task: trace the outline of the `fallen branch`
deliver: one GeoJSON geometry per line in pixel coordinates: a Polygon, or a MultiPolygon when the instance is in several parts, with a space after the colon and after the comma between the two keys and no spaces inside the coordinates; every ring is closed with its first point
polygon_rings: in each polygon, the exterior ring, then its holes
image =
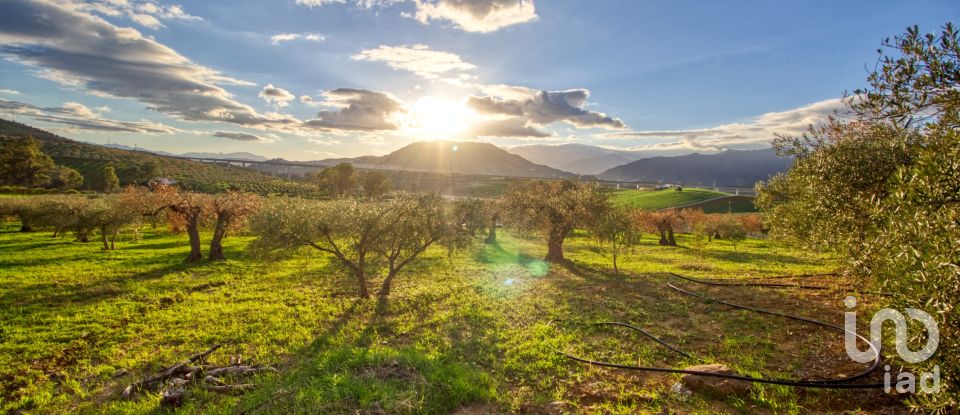
{"type": "Polygon", "coordinates": [[[205,351],[192,356],[153,375],[148,376],[129,385],[122,391],[122,396],[128,399],[132,398],[137,392],[147,388],[152,388],[161,383],[166,384],[161,393],[161,406],[169,407],[182,405],[187,386],[193,383],[201,383],[205,389],[220,393],[234,393],[246,391],[255,388],[255,385],[247,383],[237,384],[228,384],[219,377],[228,377],[245,376],[261,372],[269,371],[276,372],[274,367],[259,365],[241,365],[242,357],[230,357],[230,366],[219,366],[206,364],[206,360],[212,353],[221,348],[223,344],[218,344],[205,351]]]}

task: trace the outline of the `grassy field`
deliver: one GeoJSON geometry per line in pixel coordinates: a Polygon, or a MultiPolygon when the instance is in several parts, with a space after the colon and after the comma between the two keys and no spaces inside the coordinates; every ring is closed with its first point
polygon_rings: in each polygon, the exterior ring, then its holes
{"type": "MultiPolygon", "coordinates": [[[[613,330],[561,328],[547,324],[553,318],[593,321],[616,320],[634,323],[690,352],[703,361],[726,363],[741,373],[802,377],[828,376],[850,372],[840,336],[793,322],[751,314],[678,294],[666,286],[669,271],[703,277],[731,278],[831,271],[830,261],[755,238],[742,242],[736,251],[725,241],[694,250],[682,234],[677,248],[659,247],[651,236],[623,263],[624,275],[611,274],[609,262],[586,236],[575,235],[566,248],[575,265],[560,267],[537,260],[545,252],[539,241],[502,235],[501,247],[481,246],[450,256],[437,249],[399,277],[388,303],[357,299],[349,278],[326,257],[308,253],[284,261],[249,258],[244,251],[252,237],[236,236],[226,239],[228,263],[181,265],[187,250],[187,237],[148,231],[141,243],[123,242],[113,253],[44,233],[20,234],[12,223],[0,229],[0,412],[152,413],[158,410],[157,394],[124,401],[117,394],[128,383],[218,343],[229,342],[212,360],[222,363],[239,354],[248,362],[276,365],[280,372],[253,378],[258,388],[238,397],[191,389],[182,413],[558,413],[566,409],[587,413],[741,413],[876,412],[898,404],[878,392],[804,390],[755,384],[745,396],[680,396],[669,391],[678,376],[628,372],[589,367],[566,360],[554,351],[560,349],[621,363],[679,367],[695,363],[666,353],[637,335],[613,330]]],[[[706,288],[686,283],[686,288],[750,304],[841,322],[843,293],[761,289],[706,288]]]]}
{"type": "Polygon", "coordinates": [[[711,190],[694,188],[686,188],[681,192],[677,192],[672,189],[668,189],[656,191],[650,191],[626,189],[621,189],[613,191],[613,200],[616,204],[643,209],[652,210],[693,204],[715,198],[727,196],[727,193],[717,192],[711,190]]]}
{"type": "Polygon", "coordinates": [[[749,196],[743,196],[731,195],[716,199],[711,199],[690,205],[686,207],[700,209],[707,213],[746,213],[758,211],[754,203],[754,198],[749,196]]]}

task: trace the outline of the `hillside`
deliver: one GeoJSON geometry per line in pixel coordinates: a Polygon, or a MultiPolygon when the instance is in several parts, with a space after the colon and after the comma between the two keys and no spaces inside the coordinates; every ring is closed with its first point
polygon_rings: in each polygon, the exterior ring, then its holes
{"type": "Polygon", "coordinates": [[[615,204],[649,210],[663,209],[663,208],[687,206],[727,196],[729,194],[705,189],[688,188],[680,192],[670,189],[655,191],[631,190],[616,190],[613,194],[613,200],[615,204]]]}
{"type": "Polygon", "coordinates": [[[489,175],[515,177],[548,178],[570,178],[572,174],[542,165],[536,164],[488,143],[468,142],[435,141],[433,142],[419,142],[408,145],[387,155],[378,157],[368,156],[351,159],[328,159],[315,163],[332,164],[339,162],[350,162],[361,167],[474,175],[489,175]]]}
{"type": "Polygon", "coordinates": [[[267,157],[247,152],[232,152],[228,153],[218,152],[199,152],[173,153],[156,150],[152,150],[140,147],[132,147],[120,144],[105,144],[104,147],[123,150],[138,151],[152,153],[157,155],[168,156],[194,158],[207,158],[246,161],[267,161],[267,157]]]}
{"type": "Polygon", "coordinates": [[[0,120],[0,138],[32,136],[41,142],[43,151],[51,156],[57,164],[65,165],[77,170],[84,176],[86,188],[98,182],[104,166],[114,166],[123,186],[135,182],[138,168],[149,162],[153,162],[157,167],[157,176],[173,178],[186,187],[203,192],[215,192],[233,188],[238,188],[263,194],[278,193],[295,195],[308,193],[313,190],[313,186],[280,179],[251,170],[233,166],[219,165],[183,160],[140,151],[132,151],[113,148],[71,140],[46,131],[15,122],[0,120]]]}
{"type": "Polygon", "coordinates": [[[752,187],[758,181],[765,180],[774,174],[784,171],[788,168],[790,161],[777,156],[772,148],[761,150],[729,150],[721,153],[706,155],[696,153],[682,156],[668,157],[656,157],[638,160],[603,172],[599,176],[602,180],[621,181],[632,181],[652,183],[662,182],[683,184],[689,186],[712,186],[715,181],[717,186],[752,187]]]}
{"type": "Polygon", "coordinates": [[[535,163],[544,165],[561,170],[580,174],[595,175],[610,169],[637,160],[657,156],[671,156],[682,154],[682,150],[658,150],[654,151],[640,150],[611,149],[590,145],[576,143],[558,144],[537,144],[511,147],[506,150],[513,154],[519,155],[535,163]]]}

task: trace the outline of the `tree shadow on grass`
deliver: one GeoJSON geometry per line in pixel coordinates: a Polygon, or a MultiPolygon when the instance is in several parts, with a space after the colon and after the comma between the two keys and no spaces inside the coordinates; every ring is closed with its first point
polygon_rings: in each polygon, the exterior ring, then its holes
{"type": "Polygon", "coordinates": [[[772,252],[759,253],[753,252],[748,252],[743,249],[739,251],[722,251],[706,250],[700,254],[715,260],[736,263],[745,263],[766,262],[795,265],[806,265],[813,266],[822,264],[821,260],[802,258],[795,256],[772,252]]]}

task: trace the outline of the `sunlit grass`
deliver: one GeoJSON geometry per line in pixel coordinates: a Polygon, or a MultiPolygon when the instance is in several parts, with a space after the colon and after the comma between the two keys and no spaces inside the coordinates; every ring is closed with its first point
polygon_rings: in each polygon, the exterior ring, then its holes
{"type": "MultiPolygon", "coordinates": [[[[217,343],[230,342],[212,358],[220,364],[239,354],[248,362],[277,365],[281,372],[252,379],[260,387],[244,396],[226,396],[192,389],[183,413],[446,413],[468,406],[492,412],[533,412],[560,400],[588,412],[625,413],[672,411],[703,413],[761,408],[788,413],[819,405],[843,405],[850,410],[870,403],[862,397],[850,400],[842,393],[756,386],[749,396],[725,398],[695,396],[681,401],[668,390],[678,377],[597,369],[569,362],[555,352],[556,348],[622,363],[673,367],[697,363],[672,354],[629,332],[605,329],[562,328],[547,324],[553,318],[593,321],[615,320],[635,323],[704,360],[726,363],[744,373],[796,376],[798,353],[808,347],[839,346],[837,336],[813,331],[801,338],[789,334],[805,330],[792,322],[774,321],[679,295],[665,287],[666,272],[717,278],[828,271],[833,268],[827,259],[791,250],[765,240],[747,240],[736,248],[721,240],[696,251],[682,234],[677,248],[659,247],[651,236],[623,264],[624,275],[612,275],[609,260],[585,234],[573,235],[565,248],[574,265],[566,268],[540,261],[545,251],[538,239],[501,234],[501,246],[478,246],[450,257],[435,249],[399,277],[388,303],[356,299],[351,280],[326,257],[309,252],[287,260],[261,260],[245,256],[250,237],[231,235],[226,244],[228,263],[189,265],[179,264],[188,251],[186,237],[149,231],[139,244],[124,240],[113,253],[43,233],[21,234],[13,224],[2,227],[0,242],[0,376],[4,410],[146,413],[157,409],[158,397],[151,394],[129,402],[119,398],[115,389],[217,343]]],[[[757,290],[764,302],[840,319],[839,300],[816,298],[806,307],[808,292],[757,290]]]]}

